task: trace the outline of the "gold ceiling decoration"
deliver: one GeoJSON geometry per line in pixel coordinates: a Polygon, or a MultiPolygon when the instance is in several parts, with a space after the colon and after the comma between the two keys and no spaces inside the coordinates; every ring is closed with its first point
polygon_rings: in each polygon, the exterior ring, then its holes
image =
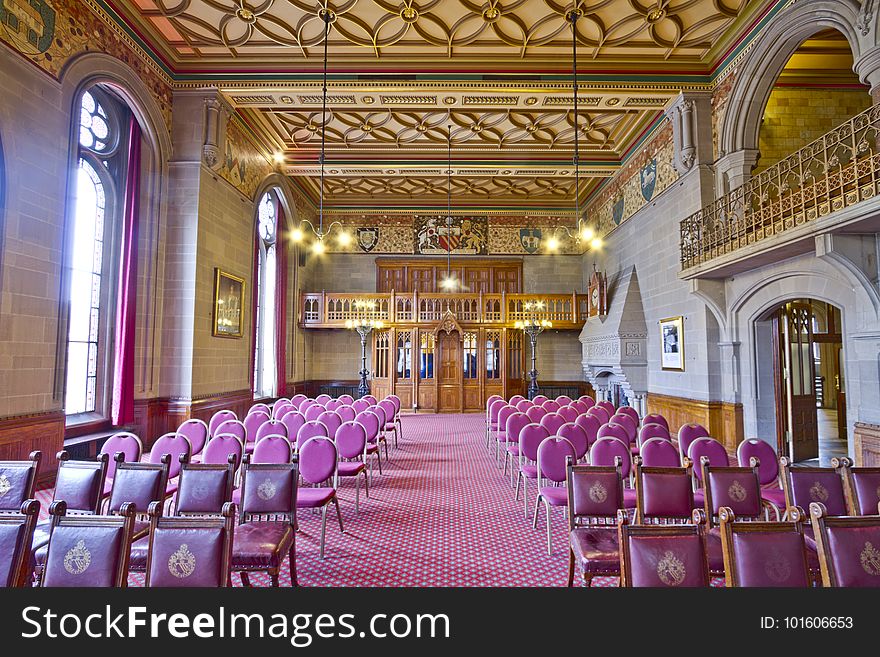
{"type": "MultiPolygon", "coordinates": [[[[570,26],[565,17],[572,4],[561,0],[338,0],[136,0],[139,9],[179,58],[290,58],[292,52],[305,59],[319,59],[325,30],[321,12],[329,12],[332,24],[330,40],[335,62],[341,58],[434,58],[460,55],[478,57],[486,54],[505,59],[521,59],[536,54],[553,57],[568,51],[570,26]]],[[[597,59],[651,58],[657,61],[700,60],[742,11],[747,0],[580,0],[577,5],[582,17],[578,22],[578,40],[588,56],[597,59]]]]}
{"type": "MultiPolygon", "coordinates": [[[[325,195],[339,199],[345,205],[366,200],[385,200],[392,198],[399,201],[406,197],[413,201],[445,201],[447,192],[447,182],[444,176],[446,168],[442,166],[435,177],[407,176],[364,177],[330,177],[325,179],[325,195]]],[[[484,201],[501,197],[522,201],[531,200],[542,200],[569,201],[573,196],[574,178],[559,180],[547,177],[511,178],[499,176],[491,177],[468,176],[451,179],[452,194],[458,197],[463,196],[484,201]]]]}

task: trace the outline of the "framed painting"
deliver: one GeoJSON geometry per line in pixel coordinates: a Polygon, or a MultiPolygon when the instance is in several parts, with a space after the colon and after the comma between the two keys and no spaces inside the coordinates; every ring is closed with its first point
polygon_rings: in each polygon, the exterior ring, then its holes
{"type": "Polygon", "coordinates": [[[214,302],[213,315],[212,335],[216,337],[239,338],[243,337],[243,304],[245,284],[244,279],[215,268],[214,302]]]}
{"type": "Polygon", "coordinates": [[[683,316],[678,316],[660,320],[661,354],[661,366],[663,370],[685,371],[684,352],[684,339],[683,316]]]}

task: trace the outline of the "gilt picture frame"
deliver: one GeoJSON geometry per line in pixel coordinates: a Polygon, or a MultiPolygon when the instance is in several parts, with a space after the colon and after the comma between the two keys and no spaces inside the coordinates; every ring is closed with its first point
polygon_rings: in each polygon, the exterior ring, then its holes
{"type": "Polygon", "coordinates": [[[659,320],[660,333],[661,369],[669,371],[685,371],[685,354],[683,316],[676,316],[659,320]]]}
{"type": "Polygon", "coordinates": [[[215,268],[215,275],[212,322],[212,336],[217,337],[239,339],[243,337],[243,305],[245,289],[245,279],[224,271],[219,268],[215,268]]]}

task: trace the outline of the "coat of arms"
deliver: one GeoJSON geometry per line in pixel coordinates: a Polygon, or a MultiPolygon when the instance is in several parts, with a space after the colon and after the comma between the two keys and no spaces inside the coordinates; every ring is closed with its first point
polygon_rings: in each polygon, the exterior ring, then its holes
{"type": "Polygon", "coordinates": [[[13,488],[8,478],[5,474],[0,474],[0,497],[4,496],[13,488]]]}
{"type": "Polygon", "coordinates": [[[64,568],[70,575],[79,575],[85,572],[89,567],[91,563],[91,554],[85,545],[84,540],[80,540],[65,555],[63,561],[64,568]]]}
{"type": "Polygon", "coordinates": [[[481,218],[455,217],[449,223],[446,217],[434,216],[415,218],[415,252],[419,254],[432,255],[445,255],[447,252],[460,255],[483,255],[487,254],[488,238],[488,222],[485,217],[481,218]]]}
{"type": "Polygon", "coordinates": [[[268,477],[257,487],[257,494],[260,499],[265,500],[270,500],[276,495],[276,486],[272,480],[268,477]]]}
{"type": "Polygon", "coordinates": [[[657,574],[660,579],[665,585],[674,587],[683,583],[686,577],[686,568],[683,562],[671,551],[666,551],[661,559],[657,562],[657,574]]]}
{"type": "Polygon", "coordinates": [[[187,544],[181,544],[179,548],[169,557],[167,565],[170,573],[175,577],[182,579],[189,577],[195,571],[196,565],[196,557],[188,548],[187,544]]]}
{"type": "Polygon", "coordinates": [[[656,174],[657,166],[656,159],[653,158],[639,170],[641,194],[646,201],[650,201],[654,193],[656,182],[656,174]]]}
{"type": "Polygon", "coordinates": [[[541,229],[533,228],[522,228],[519,232],[521,245],[526,252],[530,254],[536,253],[539,249],[542,237],[542,233],[541,229]]]}
{"type": "Polygon", "coordinates": [[[55,23],[56,15],[55,9],[45,0],[0,0],[0,30],[11,44],[24,54],[33,55],[46,52],[52,44],[56,27],[55,23]]]}
{"type": "Polygon", "coordinates": [[[366,228],[357,228],[357,244],[364,252],[370,252],[377,246],[379,238],[379,227],[368,227],[366,228]]]}
{"type": "Polygon", "coordinates": [[[612,207],[612,218],[616,226],[620,224],[623,218],[624,208],[625,204],[623,196],[620,196],[614,203],[612,207]]]}

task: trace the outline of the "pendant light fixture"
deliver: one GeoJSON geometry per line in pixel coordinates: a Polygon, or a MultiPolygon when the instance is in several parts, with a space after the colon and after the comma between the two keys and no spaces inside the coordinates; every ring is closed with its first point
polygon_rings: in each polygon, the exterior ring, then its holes
{"type": "Polygon", "coordinates": [[[451,135],[452,125],[448,125],[447,150],[447,215],[445,221],[447,231],[446,238],[447,262],[447,270],[445,278],[441,280],[440,287],[446,292],[452,293],[458,290],[460,286],[456,277],[451,273],[451,235],[453,223],[453,219],[451,211],[451,179],[452,175],[451,164],[451,135]]]}

